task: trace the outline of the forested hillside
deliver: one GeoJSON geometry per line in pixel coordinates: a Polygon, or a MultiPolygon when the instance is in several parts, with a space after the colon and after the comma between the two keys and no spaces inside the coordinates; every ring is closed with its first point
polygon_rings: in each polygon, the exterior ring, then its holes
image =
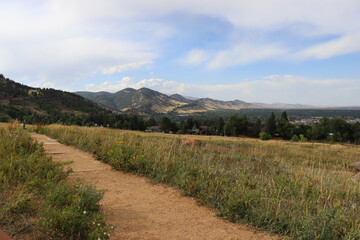
{"type": "Polygon", "coordinates": [[[7,78],[0,74],[0,121],[7,121],[11,119],[27,120],[27,122],[32,123],[37,121],[60,122],[72,121],[71,119],[79,118],[80,117],[85,118],[91,115],[105,115],[110,113],[109,111],[78,95],[64,91],[47,88],[33,88],[16,82],[7,78]]]}

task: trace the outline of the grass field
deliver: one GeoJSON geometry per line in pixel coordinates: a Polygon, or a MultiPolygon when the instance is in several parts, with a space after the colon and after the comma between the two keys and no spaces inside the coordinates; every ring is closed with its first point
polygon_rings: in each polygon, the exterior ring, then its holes
{"type": "Polygon", "coordinates": [[[348,167],[351,162],[360,161],[360,148],[338,145],[284,142],[278,141],[263,141],[252,139],[156,134],[106,129],[102,128],[68,127],[52,125],[47,127],[38,128],[37,131],[44,133],[57,139],[61,142],[95,154],[98,159],[110,164],[113,168],[149,177],[155,182],[165,183],[179,189],[186,195],[195,197],[199,203],[214,208],[220,216],[234,222],[248,223],[260,229],[298,239],[360,239],[360,208],[359,183],[351,179],[354,174],[348,167]]]}
{"type": "Polygon", "coordinates": [[[28,133],[20,128],[18,124],[0,124],[0,228],[14,239],[90,239],[108,239],[109,235],[103,235],[111,228],[105,225],[104,217],[99,208],[99,202],[103,195],[103,191],[98,191],[92,186],[65,182],[68,172],[64,172],[62,164],[53,162],[46,154],[41,146],[33,141],[28,133]]]}

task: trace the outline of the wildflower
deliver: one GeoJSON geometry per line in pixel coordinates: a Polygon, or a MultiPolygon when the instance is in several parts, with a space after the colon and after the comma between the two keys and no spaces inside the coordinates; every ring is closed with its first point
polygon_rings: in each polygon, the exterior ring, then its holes
{"type": "Polygon", "coordinates": [[[86,214],[88,212],[84,211],[83,210],[83,214],[86,214]]]}
{"type": "Polygon", "coordinates": [[[106,231],[105,233],[104,231],[104,235],[107,235],[106,231]]]}
{"type": "Polygon", "coordinates": [[[98,223],[98,226],[100,226],[100,223],[98,223]]]}
{"type": "Polygon", "coordinates": [[[93,222],[93,225],[95,225],[95,222],[93,222]]]}
{"type": "Polygon", "coordinates": [[[141,156],[144,157],[144,155],[141,156]]]}

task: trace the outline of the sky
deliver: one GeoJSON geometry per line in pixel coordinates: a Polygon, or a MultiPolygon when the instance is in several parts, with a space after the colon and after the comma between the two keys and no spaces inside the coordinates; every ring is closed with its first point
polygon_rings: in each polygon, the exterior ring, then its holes
{"type": "Polygon", "coordinates": [[[212,0],[151,0],[11,0],[0,0],[0,73],[15,81],[35,87],[44,87],[72,91],[102,91],[115,92],[128,87],[137,89],[147,87],[168,94],[178,93],[186,96],[215,98],[221,100],[240,100],[248,102],[305,104],[328,106],[360,106],[360,0],[212,0]]]}

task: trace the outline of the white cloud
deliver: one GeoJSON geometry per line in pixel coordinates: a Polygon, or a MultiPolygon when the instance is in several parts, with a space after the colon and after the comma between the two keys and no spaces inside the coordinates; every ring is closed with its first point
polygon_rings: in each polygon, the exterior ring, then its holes
{"type": "Polygon", "coordinates": [[[358,0],[304,0],[300,1],[278,0],[237,0],[239,1],[227,0],[220,1],[214,0],[200,0],[196,1],[188,0],[179,1],[159,0],[150,1],[144,0],[123,1],[113,0],[102,1],[94,0],[79,0],[75,1],[69,0],[48,0],[47,3],[48,8],[66,12],[68,17],[73,19],[86,18],[86,19],[107,17],[124,19],[146,17],[163,16],[181,12],[189,14],[194,14],[215,17],[227,20],[235,26],[251,29],[259,29],[267,31],[277,30],[297,23],[303,23],[311,26],[318,32],[329,34],[343,33],[347,33],[359,30],[360,26],[359,20],[359,4],[358,0]]]}
{"type": "Polygon", "coordinates": [[[358,34],[350,35],[342,37],[338,39],[330,41],[313,46],[298,53],[298,57],[302,58],[306,58],[325,59],[340,55],[348,54],[349,53],[356,52],[360,51],[360,33],[358,34]]]}
{"type": "Polygon", "coordinates": [[[130,70],[136,70],[142,68],[142,67],[153,63],[152,61],[144,61],[142,62],[137,62],[125,64],[124,65],[114,66],[102,69],[101,72],[104,74],[112,74],[118,72],[122,72],[130,70]]]}
{"type": "Polygon", "coordinates": [[[82,6],[68,2],[65,6],[62,1],[48,0],[50,1],[13,1],[5,3],[0,2],[1,13],[0,18],[0,68],[3,73],[16,79],[32,79],[29,81],[37,81],[40,75],[47,78],[52,85],[63,88],[85,77],[101,72],[107,74],[130,70],[135,70],[150,64],[159,55],[152,42],[145,42],[129,38],[125,32],[126,24],[115,19],[110,23],[101,18],[95,18],[102,8],[100,1],[89,1],[82,6]]]}
{"type": "Polygon", "coordinates": [[[207,64],[207,68],[211,69],[215,69],[233,66],[238,65],[243,65],[257,61],[268,59],[274,59],[285,54],[287,51],[286,49],[276,45],[255,45],[244,43],[245,44],[240,44],[233,47],[229,49],[221,51],[215,54],[212,60],[207,64]]]}
{"type": "Polygon", "coordinates": [[[185,65],[189,65],[194,66],[198,65],[204,62],[209,58],[208,54],[204,51],[199,49],[192,49],[192,50],[188,52],[186,56],[180,60],[181,63],[185,65]]]}

